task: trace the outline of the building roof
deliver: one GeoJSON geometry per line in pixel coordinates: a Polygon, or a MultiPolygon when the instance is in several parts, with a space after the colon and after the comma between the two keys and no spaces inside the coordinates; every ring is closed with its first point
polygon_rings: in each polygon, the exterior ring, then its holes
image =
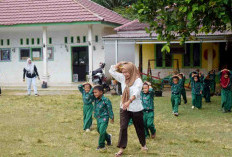
{"type": "Polygon", "coordinates": [[[146,28],[144,27],[149,27],[149,25],[144,23],[140,23],[139,20],[135,19],[137,20],[134,20],[123,25],[116,28],[114,29],[117,31],[134,31],[143,30],[146,28]]]}
{"type": "Polygon", "coordinates": [[[129,21],[118,14],[96,3],[89,0],[0,0],[0,25],[11,26],[9,25],[28,24],[54,23],[62,23],[83,22],[106,22],[120,25],[128,23],[129,21]]]}
{"type": "MultiPolygon", "coordinates": [[[[154,33],[150,34],[145,32],[145,27],[148,27],[149,29],[149,25],[144,23],[140,23],[139,20],[133,20],[135,21],[131,21],[123,25],[116,28],[115,27],[115,31],[117,31],[117,34],[114,34],[103,37],[106,38],[113,38],[130,39],[157,39],[158,34],[154,33]]],[[[217,36],[231,36],[232,34],[232,32],[231,31],[219,32],[221,31],[217,31],[213,33],[207,33],[209,34],[204,33],[200,33],[196,34],[192,33],[192,36],[196,36],[200,38],[201,37],[207,36],[207,38],[209,38],[217,36]]]]}

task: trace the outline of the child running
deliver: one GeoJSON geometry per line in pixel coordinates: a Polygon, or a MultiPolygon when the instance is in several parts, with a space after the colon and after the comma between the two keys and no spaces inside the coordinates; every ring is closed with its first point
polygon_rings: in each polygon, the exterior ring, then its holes
{"type": "Polygon", "coordinates": [[[232,100],[232,73],[231,71],[227,69],[223,69],[219,74],[220,78],[220,84],[222,88],[221,91],[221,106],[223,110],[224,113],[229,112],[231,112],[232,100]]]}
{"type": "Polygon", "coordinates": [[[150,129],[152,139],[153,138],[155,138],[156,133],[156,129],[154,123],[154,96],[155,94],[153,89],[150,83],[149,82],[145,82],[143,85],[143,91],[141,91],[141,98],[144,109],[143,114],[144,126],[145,130],[145,134],[146,138],[150,137],[150,135],[149,131],[150,129]]]}
{"type": "Polygon", "coordinates": [[[92,103],[94,98],[93,93],[93,89],[90,83],[85,83],[83,84],[78,86],[79,91],[82,93],[82,97],[84,105],[83,106],[83,130],[86,130],[84,131],[89,132],[90,130],[91,125],[92,127],[92,117],[93,109],[93,105],[92,103]]]}
{"type": "Polygon", "coordinates": [[[182,83],[182,79],[180,79],[178,75],[174,75],[174,77],[173,75],[171,79],[170,77],[171,92],[171,96],[172,110],[174,115],[176,116],[180,115],[178,113],[178,108],[181,102],[181,97],[182,83]]]}
{"type": "Polygon", "coordinates": [[[202,94],[203,86],[201,80],[203,80],[203,79],[202,75],[191,73],[190,74],[191,85],[192,91],[192,109],[196,108],[195,107],[199,109],[203,108],[202,107],[202,94]]]}
{"type": "Polygon", "coordinates": [[[178,76],[181,77],[179,78],[183,80],[181,82],[182,84],[181,94],[183,98],[185,104],[187,104],[187,100],[185,86],[185,82],[186,78],[184,74],[182,73],[178,74],[178,76]]]}
{"type": "Polygon", "coordinates": [[[100,135],[98,145],[97,150],[105,149],[105,141],[106,141],[108,146],[112,145],[112,135],[108,134],[106,131],[108,126],[109,118],[111,119],[111,123],[114,123],[114,116],[112,108],[111,102],[108,98],[104,97],[103,92],[103,87],[99,85],[98,85],[94,87],[93,92],[95,97],[94,106],[94,117],[96,118],[97,122],[97,130],[100,135]]]}

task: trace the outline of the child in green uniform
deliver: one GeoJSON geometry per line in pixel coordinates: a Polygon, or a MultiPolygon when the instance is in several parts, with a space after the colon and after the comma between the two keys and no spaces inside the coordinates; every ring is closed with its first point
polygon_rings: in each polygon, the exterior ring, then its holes
{"type": "Polygon", "coordinates": [[[181,97],[182,83],[182,79],[180,79],[178,75],[174,75],[171,79],[170,77],[171,93],[171,99],[173,114],[176,116],[178,116],[178,106],[180,105],[181,101],[181,97]]]}
{"type": "Polygon", "coordinates": [[[202,107],[202,96],[203,86],[201,80],[204,80],[199,78],[201,77],[202,79],[202,75],[198,76],[200,75],[192,73],[189,75],[191,75],[190,79],[191,79],[192,97],[192,109],[196,108],[195,107],[199,109],[203,108],[202,107]]]}
{"type": "Polygon", "coordinates": [[[208,76],[204,79],[203,84],[203,95],[205,99],[206,104],[207,103],[212,102],[210,100],[211,94],[210,93],[210,89],[211,81],[209,75],[206,75],[208,76]]]}
{"type": "Polygon", "coordinates": [[[221,105],[224,113],[225,112],[231,112],[232,100],[232,72],[227,69],[223,69],[219,74],[220,78],[220,84],[222,88],[221,91],[221,105]]]}
{"type": "Polygon", "coordinates": [[[94,117],[96,118],[97,122],[97,130],[100,135],[98,145],[97,150],[104,149],[105,147],[105,140],[109,146],[112,145],[112,135],[108,134],[106,131],[108,126],[109,118],[111,119],[111,123],[115,122],[114,121],[114,116],[112,108],[111,102],[108,98],[104,97],[103,92],[103,87],[99,85],[94,87],[93,92],[95,97],[94,106],[94,117]]]}
{"type": "Polygon", "coordinates": [[[181,73],[177,76],[181,77],[179,78],[182,79],[181,83],[182,81],[182,85],[181,94],[182,95],[185,105],[187,102],[186,92],[185,87],[185,82],[186,78],[184,74],[182,73],[181,73]]]}
{"type": "Polygon", "coordinates": [[[145,135],[147,139],[150,135],[149,130],[150,130],[152,139],[153,138],[155,138],[156,132],[155,126],[154,123],[154,95],[155,95],[154,91],[149,82],[145,82],[143,85],[143,91],[141,91],[141,98],[144,109],[143,113],[143,117],[145,130],[145,135]]]}
{"type": "Polygon", "coordinates": [[[215,70],[211,70],[208,74],[209,75],[210,83],[210,92],[212,96],[215,94],[216,86],[216,82],[215,77],[216,79],[215,70]]]}
{"type": "Polygon", "coordinates": [[[90,130],[90,128],[92,124],[92,117],[93,109],[93,105],[92,103],[94,98],[93,93],[93,89],[91,85],[92,84],[86,83],[83,84],[78,86],[79,91],[82,93],[82,97],[84,105],[83,106],[83,129],[87,132],[91,131],[90,130]]]}

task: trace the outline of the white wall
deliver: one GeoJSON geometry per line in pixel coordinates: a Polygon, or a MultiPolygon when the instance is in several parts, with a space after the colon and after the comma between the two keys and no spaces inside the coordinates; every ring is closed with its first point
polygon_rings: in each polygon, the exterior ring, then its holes
{"type": "MultiPolygon", "coordinates": [[[[55,26],[48,26],[48,33],[47,38],[52,37],[52,45],[47,45],[54,47],[54,60],[48,62],[48,71],[50,75],[50,79],[49,82],[56,83],[71,83],[72,81],[71,51],[71,46],[75,46],[88,45],[88,42],[82,43],[83,39],[83,36],[86,36],[86,41],[88,41],[88,29],[87,25],[59,25],[55,26]],[[80,35],[81,43],[76,43],[76,37],[80,35]],[[72,35],[74,38],[74,44],[70,44],[70,38],[72,35]],[[68,44],[64,43],[64,37],[68,37],[68,44]],[[66,50],[65,46],[66,44],[68,48],[68,53],[66,50]]],[[[0,83],[18,83],[22,82],[23,74],[23,69],[26,63],[25,61],[20,61],[19,55],[19,51],[21,47],[42,47],[42,26],[35,26],[33,27],[17,27],[1,28],[0,33],[0,40],[4,38],[4,46],[0,45],[0,49],[3,48],[11,48],[11,50],[15,49],[15,53],[11,51],[11,61],[7,62],[0,62],[0,83]],[[26,38],[30,38],[30,45],[26,45],[26,38]],[[31,38],[35,38],[35,44],[31,46],[31,38]],[[10,38],[10,46],[6,46],[6,40],[10,38]],[[22,37],[24,40],[24,45],[20,45],[20,40],[22,37]],[[40,38],[40,45],[36,44],[36,38],[40,38]]],[[[94,69],[98,68],[100,62],[105,62],[104,55],[104,49],[102,41],[102,36],[108,34],[113,33],[113,28],[105,25],[95,24],[97,25],[93,25],[93,45],[97,48],[93,52],[93,65],[94,69]],[[95,43],[95,35],[98,35],[99,41],[98,43],[95,43]]],[[[43,61],[36,61],[34,62],[38,69],[40,76],[44,75],[43,74],[43,61]]]]}

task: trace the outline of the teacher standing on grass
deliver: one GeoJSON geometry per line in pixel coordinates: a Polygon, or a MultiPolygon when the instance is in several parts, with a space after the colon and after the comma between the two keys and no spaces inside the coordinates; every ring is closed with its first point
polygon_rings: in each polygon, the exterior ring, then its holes
{"type": "Polygon", "coordinates": [[[120,133],[119,135],[118,146],[116,147],[120,148],[119,152],[114,155],[118,157],[122,156],[124,150],[127,146],[128,137],[127,133],[129,120],[132,118],[136,131],[140,143],[142,147],[141,149],[145,151],[149,149],[146,146],[145,134],[143,118],[143,107],[142,103],[140,99],[140,94],[142,89],[143,83],[140,77],[140,74],[138,70],[134,64],[130,62],[120,62],[116,65],[112,65],[109,71],[109,72],[113,78],[114,77],[117,81],[121,83],[122,89],[123,94],[122,94],[120,106],[120,133]],[[121,72],[116,72],[119,71],[121,72]]]}
{"type": "Polygon", "coordinates": [[[38,93],[36,84],[36,80],[37,76],[39,80],[40,80],[38,72],[36,66],[32,62],[30,58],[28,58],[27,61],[27,63],[24,69],[23,70],[23,81],[25,81],[25,77],[26,75],[27,86],[28,96],[32,95],[31,94],[31,85],[33,85],[34,91],[35,96],[38,96],[38,93]]]}

